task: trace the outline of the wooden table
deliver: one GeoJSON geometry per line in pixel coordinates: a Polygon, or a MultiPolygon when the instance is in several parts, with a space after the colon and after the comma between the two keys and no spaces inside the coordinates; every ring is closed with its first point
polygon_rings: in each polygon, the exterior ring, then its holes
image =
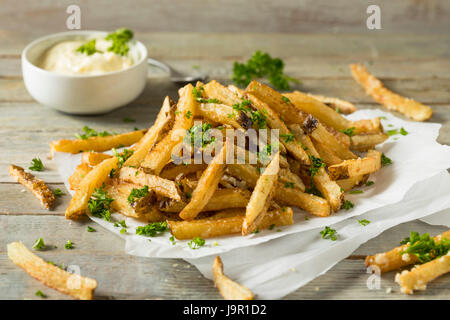
{"type": "MultiPolygon", "coordinates": [[[[8,175],[7,169],[10,162],[28,168],[31,159],[38,156],[43,159],[46,170],[37,174],[53,188],[65,188],[53,162],[47,159],[49,141],[72,137],[85,125],[97,129],[120,132],[149,127],[165,95],[176,97],[176,87],[165,78],[151,73],[144,93],[133,103],[104,116],[69,116],[41,106],[32,99],[25,89],[20,70],[20,52],[33,37],[24,32],[2,32],[0,36],[0,132],[2,137],[0,144],[0,299],[40,299],[33,294],[40,289],[52,299],[67,299],[68,297],[43,286],[9,261],[6,254],[6,244],[13,241],[21,241],[30,248],[38,237],[44,237],[46,243],[58,247],[38,254],[44,258],[59,263],[80,265],[83,274],[91,276],[98,280],[97,298],[126,299],[184,299],[219,299],[220,296],[210,280],[206,279],[192,266],[180,259],[146,259],[124,254],[124,241],[91,222],[73,222],[65,220],[63,214],[70,198],[67,194],[60,198],[55,209],[51,211],[43,210],[35,198],[8,175]],[[64,243],[69,239],[76,244],[74,250],[64,250],[64,243]],[[86,232],[86,225],[94,226],[99,232],[93,233],[86,232]],[[137,123],[123,123],[125,117],[135,118],[137,123]]],[[[379,108],[351,78],[348,65],[354,62],[363,62],[393,90],[429,105],[435,110],[431,121],[443,124],[437,142],[450,145],[450,35],[398,35],[374,34],[369,37],[365,35],[296,34],[164,33],[138,33],[136,37],[146,44],[152,57],[164,60],[176,68],[189,72],[197,65],[212,78],[228,83],[233,61],[246,59],[259,48],[285,60],[287,73],[302,80],[300,90],[348,99],[361,108],[379,108]]],[[[381,290],[367,290],[366,283],[368,277],[363,262],[364,256],[392,248],[411,230],[439,234],[446,228],[413,221],[388,230],[360,247],[352,255],[340,262],[329,271],[286,297],[293,299],[448,299],[450,295],[450,274],[431,283],[427,291],[408,296],[401,294],[393,280],[394,272],[382,275],[381,290]],[[391,294],[385,291],[392,287],[391,294]]]]}

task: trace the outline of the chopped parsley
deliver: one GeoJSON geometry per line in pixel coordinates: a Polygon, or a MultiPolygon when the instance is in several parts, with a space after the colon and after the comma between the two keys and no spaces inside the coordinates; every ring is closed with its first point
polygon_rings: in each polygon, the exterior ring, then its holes
{"type": "Polygon", "coordinates": [[[326,166],[326,165],[322,160],[321,158],[318,158],[312,155],[309,156],[309,157],[311,161],[311,165],[310,168],[308,168],[307,172],[310,177],[310,188],[306,189],[305,192],[308,193],[321,197],[323,197],[322,196],[321,192],[317,189],[314,183],[314,176],[318,173],[319,169],[326,166]]]}
{"type": "Polygon", "coordinates": [[[96,188],[93,193],[88,203],[88,209],[94,216],[102,218],[107,221],[111,220],[110,208],[110,204],[115,200],[110,198],[106,190],[104,190],[104,184],[100,188],[96,188]]]}
{"type": "Polygon", "coordinates": [[[204,245],[205,244],[205,240],[201,238],[197,237],[195,237],[190,241],[188,242],[188,246],[192,249],[198,249],[204,245]]]}
{"type": "Polygon", "coordinates": [[[408,133],[403,127],[401,128],[400,129],[400,130],[397,129],[389,130],[385,133],[389,136],[400,134],[404,136],[408,134],[408,133]]]}
{"type": "Polygon", "coordinates": [[[109,174],[109,177],[112,179],[114,176],[116,172],[117,171],[113,168],[112,168],[109,174]]]}
{"type": "Polygon", "coordinates": [[[287,188],[294,188],[294,182],[285,182],[284,187],[287,188]]]}
{"type": "Polygon", "coordinates": [[[60,197],[63,195],[64,195],[64,194],[61,189],[58,188],[54,190],[53,193],[55,196],[60,197]]]}
{"type": "Polygon", "coordinates": [[[253,55],[246,63],[234,62],[232,79],[237,85],[246,86],[254,79],[266,77],[275,88],[281,90],[290,90],[290,82],[300,83],[299,81],[284,74],[284,62],[278,58],[273,58],[267,53],[263,53],[258,50],[253,55]]]}
{"type": "Polygon", "coordinates": [[[115,148],[111,148],[113,153],[118,159],[119,168],[121,168],[125,162],[134,152],[133,150],[125,149],[123,149],[122,153],[118,154],[115,148]]]}
{"type": "Polygon", "coordinates": [[[232,106],[234,110],[241,111],[251,112],[252,110],[252,109],[248,107],[251,105],[251,101],[246,99],[243,99],[241,103],[237,103],[232,106]]]}
{"type": "Polygon", "coordinates": [[[192,115],[192,113],[189,109],[185,114],[185,117],[188,119],[190,119],[192,115]]]}
{"type": "Polygon", "coordinates": [[[421,263],[428,262],[436,258],[446,255],[450,250],[450,239],[444,238],[441,238],[438,244],[428,233],[421,235],[417,232],[411,231],[410,233],[410,237],[405,238],[400,244],[410,244],[405,250],[400,253],[401,255],[406,254],[411,254],[416,256],[421,263]]]}
{"type": "Polygon", "coordinates": [[[128,231],[127,230],[126,228],[122,228],[120,231],[120,234],[124,234],[128,231]]]}
{"type": "Polygon", "coordinates": [[[96,39],[92,39],[79,47],[76,50],[77,52],[84,53],[87,55],[91,55],[98,52],[98,53],[102,53],[102,51],[97,50],[96,47],[96,39]]]}
{"type": "Polygon", "coordinates": [[[43,171],[44,167],[42,161],[41,162],[40,158],[33,158],[30,166],[29,169],[33,171],[43,171]]]}
{"type": "Polygon", "coordinates": [[[186,142],[192,145],[196,148],[202,148],[215,141],[215,137],[211,137],[211,131],[212,125],[208,123],[204,123],[200,125],[195,125],[191,127],[192,128],[187,131],[187,133],[185,137],[185,142],[186,142]]]}
{"type": "Polygon", "coordinates": [[[72,244],[71,240],[68,240],[65,245],[65,249],[69,249],[68,250],[75,248],[73,246],[73,242],[72,244]]]}
{"type": "Polygon", "coordinates": [[[383,153],[382,152],[381,161],[382,166],[386,166],[392,164],[392,160],[389,158],[383,153]]]}
{"type": "Polygon", "coordinates": [[[97,130],[92,129],[87,126],[85,126],[81,129],[84,131],[84,134],[75,134],[75,137],[79,139],[85,140],[91,137],[98,136],[103,137],[112,135],[112,134],[106,131],[100,132],[95,131],[97,130]]]}
{"type": "Polygon", "coordinates": [[[93,228],[89,226],[87,226],[87,231],[90,232],[96,232],[96,229],[93,228]]]}
{"type": "Polygon", "coordinates": [[[173,245],[177,244],[176,243],[174,236],[171,236],[169,239],[169,240],[172,244],[173,245]]]}
{"type": "Polygon", "coordinates": [[[358,223],[364,226],[366,226],[371,223],[371,221],[364,219],[360,219],[362,220],[358,220],[358,223]]]}
{"type": "Polygon", "coordinates": [[[339,130],[343,133],[349,136],[350,137],[354,136],[355,134],[354,129],[355,131],[355,127],[350,127],[352,128],[348,128],[344,130],[339,130]]]}
{"type": "Polygon", "coordinates": [[[289,98],[288,98],[284,96],[282,96],[282,100],[287,103],[291,103],[290,102],[289,98]]]}
{"type": "Polygon", "coordinates": [[[133,33],[131,30],[124,28],[120,28],[122,29],[118,29],[114,32],[109,34],[105,37],[106,40],[110,40],[112,43],[110,47],[109,46],[108,51],[113,52],[119,55],[123,56],[127,55],[127,54],[129,50],[128,42],[133,38],[133,33]]]}
{"type": "Polygon", "coordinates": [[[291,133],[287,134],[280,134],[280,137],[284,138],[286,143],[294,141],[294,135],[291,133]]]}
{"type": "Polygon", "coordinates": [[[349,193],[352,194],[362,194],[363,192],[363,190],[350,190],[349,193]]]}
{"type": "Polygon", "coordinates": [[[341,207],[341,209],[349,210],[353,208],[354,206],[354,205],[351,201],[347,200],[345,200],[341,207]]]}
{"type": "Polygon", "coordinates": [[[264,113],[267,113],[267,111],[263,110],[265,111],[261,112],[259,110],[257,111],[251,111],[251,118],[252,122],[257,124],[259,128],[263,129],[266,128],[266,117],[264,113]]]}
{"type": "Polygon", "coordinates": [[[321,237],[324,239],[329,239],[333,241],[336,241],[337,239],[337,232],[336,230],[331,228],[328,226],[326,226],[324,230],[320,231],[321,237]]]}
{"type": "Polygon", "coordinates": [[[127,199],[130,204],[132,204],[136,202],[136,198],[143,198],[147,196],[149,192],[149,188],[146,184],[143,188],[139,189],[133,188],[130,193],[127,199]]]}
{"type": "Polygon", "coordinates": [[[136,234],[145,236],[154,237],[158,234],[169,230],[167,224],[167,222],[163,221],[165,222],[154,222],[145,226],[140,226],[136,228],[136,234]]]}
{"type": "Polygon", "coordinates": [[[37,239],[32,247],[33,249],[37,250],[41,250],[45,249],[46,246],[44,242],[43,238],[38,238],[40,239],[37,239]]]}
{"type": "Polygon", "coordinates": [[[364,184],[367,186],[370,186],[374,184],[374,181],[368,181],[364,184]]]}
{"type": "Polygon", "coordinates": [[[125,117],[123,120],[123,122],[128,123],[132,123],[136,122],[136,120],[128,117],[125,117]]]}
{"type": "Polygon", "coordinates": [[[269,230],[273,230],[275,226],[275,224],[271,224],[269,227],[269,230]]]}
{"type": "Polygon", "coordinates": [[[47,298],[47,296],[40,290],[39,290],[35,292],[35,295],[42,298],[47,298]]]}
{"type": "Polygon", "coordinates": [[[254,234],[258,234],[260,231],[259,227],[252,233],[254,234]]]}
{"type": "Polygon", "coordinates": [[[404,136],[408,134],[408,132],[402,127],[400,130],[400,134],[404,136]]]}

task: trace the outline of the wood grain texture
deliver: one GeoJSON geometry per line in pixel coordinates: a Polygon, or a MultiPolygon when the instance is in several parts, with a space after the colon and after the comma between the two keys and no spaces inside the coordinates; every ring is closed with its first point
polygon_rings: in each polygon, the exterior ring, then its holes
{"type": "MultiPolygon", "coordinates": [[[[19,2],[11,0],[3,0],[0,15],[0,29],[25,31],[33,34],[47,33],[66,30],[65,22],[68,16],[66,9],[69,4],[80,5],[82,28],[87,30],[114,29],[121,25],[141,31],[164,31],[183,32],[187,31],[208,32],[240,32],[244,30],[252,32],[278,32],[293,33],[297,32],[328,33],[350,32],[355,33],[375,33],[366,27],[367,8],[371,2],[352,0],[343,0],[336,2],[325,0],[286,0],[282,1],[256,0],[243,1],[235,0],[173,0],[169,2],[154,0],[137,0],[127,3],[117,0],[78,0],[44,1],[23,0],[19,2]]],[[[397,1],[379,0],[375,3],[381,7],[382,29],[375,32],[384,33],[394,32],[415,33],[446,33],[450,27],[448,16],[450,9],[450,3],[445,0],[431,0],[427,1],[413,0],[397,1]]]]}

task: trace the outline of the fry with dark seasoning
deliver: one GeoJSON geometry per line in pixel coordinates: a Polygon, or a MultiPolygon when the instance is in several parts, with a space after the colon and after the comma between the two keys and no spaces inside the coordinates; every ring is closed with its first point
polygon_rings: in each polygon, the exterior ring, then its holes
{"type": "Polygon", "coordinates": [[[18,182],[20,183],[33,193],[40,201],[42,206],[47,209],[50,209],[53,205],[55,201],[55,197],[53,193],[46,184],[42,180],[37,178],[30,173],[26,172],[22,167],[11,164],[9,168],[9,172],[11,176],[16,177],[18,182]]]}

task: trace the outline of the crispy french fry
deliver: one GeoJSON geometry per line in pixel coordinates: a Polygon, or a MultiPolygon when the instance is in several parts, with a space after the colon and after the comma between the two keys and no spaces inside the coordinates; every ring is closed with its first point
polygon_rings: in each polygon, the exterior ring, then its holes
{"type": "Polygon", "coordinates": [[[183,209],[180,213],[180,217],[185,220],[191,220],[195,218],[199,212],[201,212],[213,195],[224,172],[226,156],[226,144],[224,144],[221,150],[214,158],[203,173],[199,181],[197,186],[193,192],[191,199],[187,205],[183,209]]]}
{"type": "MultiPolygon", "coordinates": [[[[382,273],[400,269],[401,268],[418,262],[417,256],[409,254],[401,255],[401,253],[410,245],[406,244],[395,248],[387,252],[383,253],[379,253],[372,256],[367,256],[365,260],[365,264],[367,267],[371,266],[375,266],[379,268],[382,273]]],[[[447,231],[432,238],[437,242],[444,238],[450,239],[450,230],[447,231]]]]}
{"type": "MultiPolygon", "coordinates": [[[[236,188],[232,188],[228,189],[220,189],[216,190],[211,198],[206,205],[201,211],[218,211],[227,209],[238,208],[245,208],[250,198],[251,193],[247,190],[236,188]]],[[[161,211],[166,212],[170,212],[177,213],[181,211],[186,205],[186,203],[178,201],[169,200],[161,202],[161,211]]]]}
{"type": "Polygon", "coordinates": [[[433,280],[442,275],[450,272],[450,252],[447,255],[437,258],[431,261],[415,267],[410,271],[406,270],[396,275],[395,280],[400,286],[402,292],[408,294],[413,294],[414,290],[425,290],[427,286],[427,283],[433,280]]]}
{"type": "Polygon", "coordinates": [[[9,172],[11,176],[16,177],[17,181],[24,186],[36,196],[41,203],[44,208],[49,209],[52,207],[55,201],[55,197],[52,191],[48,187],[45,182],[31,174],[26,172],[22,167],[11,164],[9,167],[9,172]]]}
{"type": "Polygon", "coordinates": [[[236,95],[235,93],[226,87],[214,80],[213,80],[208,83],[209,84],[204,85],[204,91],[207,97],[210,98],[217,99],[223,103],[229,106],[231,106],[234,104],[239,103],[242,101],[236,95]]]}
{"type": "Polygon", "coordinates": [[[256,230],[259,226],[260,221],[262,220],[268,209],[271,201],[278,178],[279,169],[279,152],[272,159],[268,166],[265,169],[263,173],[258,179],[246,208],[246,216],[243,223],[242,230],[242,235],[247,235],[256,230]]]}
{"type": "Polygon", "coordinates": [[[80,218],[86,213],[86,209],[90,198],[95,189],[100,187],[108,178],[109,173],[113,170],[118,170],[118,157],[112,157],[114,158],[107,159],[103,161],[91,170],[81,181],[77,189],[75,194],[71,200],[69,205],[66,210],[65,215],[66,219],[70,219],[75,220],[80,218]]]}
{"type": "Polygon", "coordinates": [[[279,130],[280,141],[286,148],[292,156],[301,162],[306,165],[310,164],[310,161],[307,155],[298,142],[295,138],[291,137],[292,135],[288,128],[275,112],[270,108],[268,104],[262,101],[252,94],[248,92],[247,96],[257,110],[262,113],[266,115],[267,122],[270,128],[279,130]]]}
{"type": "Polygon", "coordinates": [[[21,242],[8,243],[7,248],[8,256],[11,261],[26,271],[31,276],[49,287],[78,299],[85,300],[91,300],[97,285],[97,281],[93,279],[70,273],[45,261],[31,252],[21,242]]]}
{"type": "Polygon", "coordinates": [[[142,138],[137,144],[134,152],[126,161],[124,165],[127,166],[139,166],[144,159],[157,141],[163,134],[165,130],[170,128],[173,124],[175,116],[174,112],[176,107],[175,103],[167,96],[164,101],[160,111],[153,125],[142,138]]]}
{"type": "Polygon", "coordinates": [[[81,139],[69,140],[65,139],[54,141],[50,143],[50,149],[51,157],[53,157],[54,152],[63,152],[75,154],[84,151],[95,151],[100,152],[105,151],[122,146],[129,146],[139,141],[143,137],[146,130],[139,130],[121,134],[106,136],[96,136],[85,139],[81,139]]]}
{"type": "Polygon", "coordinates": [[[348,191],[352,189],[357,186],[359,186],[363,184],[368,180],[369,174],[365,174],[367,175],[363,175],[355,176],[350,178],[338,180],[336,182],[344,191],[348,191]]]}
{"type": "Polygon", "coordinates": [[[378,116],[377,118],[360,120],[356,121],[353,121],[351,125],[355,128],[354,131],[356,134],[367,133],[383,133],[383,127],[381,123],[381,120],[378,116]]]}
{"type": "MultiPolygon", "coordinates": [[[[280,168],[279,177],[280,182],[285,184],[285,186],[288,185],[289,188],[292,183],[292,187],[297,188],[298,189],[302,191],[305,191],[305,186],[303,182],[300,177],[288,169],[284,168],[280,168]]],[[[281,161],[280,163],[280,167],[281,167],[281,161]]]]}
{"type": "Polygon", "coordinates": [[[142,169],[137,169],[129,167],[124,167],[120,170],[119,177],[120,180],[136,184],[143,186],[147,185],[150,190],[154,191],[158,195],[166,197],[179,201],[182,200],[179,193],[175,182],[167,179],[162,178],[158,176],[145,173],[142,169]]]}
{"type": "Polygon", "coordinates": [[[325,146],[317,141],[314,141],[313,144],[321,159],[329,166],[341,163],[343,160],[341,159],[335,154],[325,146]]]}
{"type": "Polygon", "coordinates": [[[384,141],[388,139],[388,135],[387,135],[383,133],[375,133],[373,134],[361,134],[353,136],[351,140],[351,147],[353,150],[360,151],[366,151],[370,149],[372,149],[377,145],[383,143],[384,141]]]}
{"type": "Polygon", "coordinates": [[[112,157],[112,156],[107,154],[95,152],[83,152],[81,158],[82,165],[83,164],[85,164],[93,167],[100,163],[104,160],[112,157]]]}
{"type": "Polygon", "coordinates": [[[351,102],[341,99],[333,97],[326,97],[321,95],[317,95],[308,93],[307,95],[323,103],[327,106],[338,112],[345,114],[350,114],[356,111],[357,111],[357,109],[351,102]]]}
{"type": "Polygon", "coordinates": [[[180,143],[181,143],[187,130],[188,130],[192,127],[197,103],[194,98],[192,90],[193,90],[192,84],[189,84],[180,90],[180,96],[175,117],[175,121],[172,129],[165,138],[160,141],[147,155],[141,165],[147,172],[156,174],[158,175],[171,158],[173,149],[180,143]]]}
{"type": "Polygon", "coordinates": [[[115,200],[111,204],[111,208],[126,216],[140,219],[151,222],[162,221],[166,219],[158,210],[153,203],[156,200],[153,192],[149,191],[148,195],[141,198],[137,198],[132,204],[127,200],[133,188],[138,190],[142,186],[129,183],[119,183],[116,180],[115,183],[107,184],[106,186],[106,190],[109,196],[115,200]]]}
{"type": "Polygon", "coordinates": [[[235,116],[236,111],[230,106],[222,104],[210,103],[203,103],[198,105],[197,112],[198,115],[202,116],[207,119],[217,123],[227,124],[235,128],[243,128],[237,119],[240,118],[235,116]]]}
{"type": "Polygon", "coordinates": [[[367,94],[371,96],[374,100],[383,105],[390,110],[397,111],[416,121],[424,121],[430,119],[433,113],[431,108],[412,99],[406,98],[395,93],[384,87],[381,81],[367,71],[367,70],[362,64],[352,64],[350,66],[353,77],[365,90],[367,94]]]}
{"type": "MultiPolygon", "coordinates": [[[[201,218],[190,221],[180,221],[168,220],[167,222],[173,236],[177,239],[182,240],[191,239],[195,237],[208,238],[217,237],[225,235],[241,233],[243,223],[245,216],[245,209],[230,209],[224,211],[218,212],[211,216],[206,218],[201,218]]],[[[262,220],[259,226],[259,230],[268,229],[273,225],[278,226],[290,225],[293,224],[293,212],[291,208],[287,207],[281,209],[272,210],[267,213],[262,220]]]]}
{"type": "Polygon", "coordinates": [[[180,175],[187,175],[191,173],[195,173],[196,172],[205,170],[207,168],[207,164],[197,164],[177,165],[172,163],[167,165],[166,165],[160,175],[161,177],[166,179],[173,180],[180,175]]]}
{"type": "Polygon", "coordinates": [[[77,190],[80,184],[83,179],[92,169],[93,168],[88,165],[89,164],[83,163],[79,165],[78,165],[73,173],[69,178],[68,181],[70,185],[70,189],[73,190],[77,190]]]}
{"type": "MultiPolygon", "coordinates": [[[[336,182],[331,180],[324,167],[320,167],[322,168],[318,168],[317,173],[313,176],[312,180],[314,184],[317,188],[327,200],[330,204],[332,210],[337,211],[339,210],[344,199],[344,194],[339,187],[336,182]]],[[[289,127],[298,141],[300,141],[306,148],[307,154],[311,157],[320,158],[319,154],[316,150],[311,140],[303,131],[299,124],[293,124],[289,126],[289,127]]]]}
{"type": "Polygon", "coordinates": [[[355,159],[343,161],[342,163],[328,167],[329,175],[332,180],[336,180],[368,174],[378,171],[381,167],[381,152],[374,150],[369,150],[366,156],[367,157],[355,159]]]}
{"type": "Polygon", "coordinates": [[[228,85],[227,88],[234,93],[235,93],[235,95],[239,98],[243,97],[244,93],[244,90],[241,89],[233,85],[228,85]]]}
{"type": "Polygon", "coordinates": [[[216,256],[212,267],[213,277],[215,285],[224,299],[227,300],[254,300],[254,295],[249,289],[234,281],[227,277],[224,273],[223,268],[223,264],[220,258],[220,256],[216,256]]]}

